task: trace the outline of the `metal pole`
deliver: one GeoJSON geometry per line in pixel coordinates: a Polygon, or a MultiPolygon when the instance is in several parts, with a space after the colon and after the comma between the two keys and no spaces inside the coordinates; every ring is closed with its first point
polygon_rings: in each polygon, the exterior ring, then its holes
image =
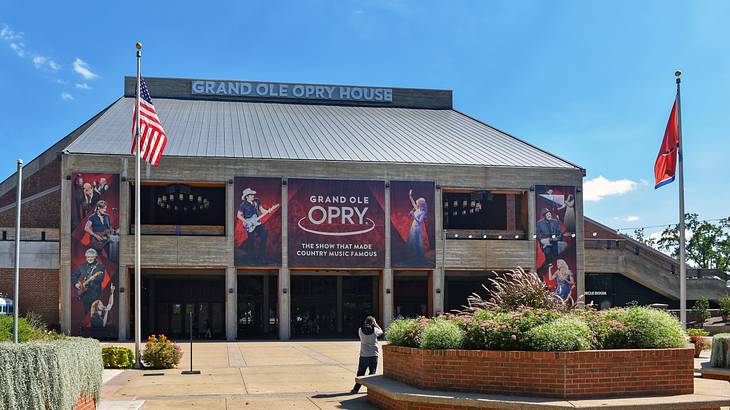
{"type": "Polygon", "coordinates": [[[683,162],[683,140],[681,122],[681,114],[680,81],[681,71],[675,71],[677,90],[677,122],[679,140],[678,153],[679,196],[679,228],[680,244],[679,251],[680,273],[680,321],[686,330],[686,250],[685,227],[684,181],[683,162]]]}
{"type": "Polygon", "coordinates": [[[198,370],[193,371],[193,356],[192,358],[193,352],[193,310],[195,309],[195,305],[193,305],[189,314],[190,334],[190,371],[182,371],[181,374],[186,375],[192,375],[202,373],[198,370]]]}
{"type": "Polygon", "coordinates": [[[20,239],[21,217],[21,209],[22,177],[22,171],[23,163],[22,159],[17,159],[17,179],[16,202],[16,215],[15,250],[15,262],[14,283],[13,306],[13,342],[18,344],[19,304],[19,290],[20,268],[20,239]]]}
{"type": "Polygon", "coordinates": [[[140,164],[141,160],[140,145],[140,116],[141,50],[142,46],[140,42],[136,44],[137,68],[136,103],[135,147],[135,230],[135,253],[134,296],[135,328],[135,358],[136,356],[135,368],[142,369],[141,356],[141,265],[140,261],[141,255],[141,193],[141,177],[140,164]]]}

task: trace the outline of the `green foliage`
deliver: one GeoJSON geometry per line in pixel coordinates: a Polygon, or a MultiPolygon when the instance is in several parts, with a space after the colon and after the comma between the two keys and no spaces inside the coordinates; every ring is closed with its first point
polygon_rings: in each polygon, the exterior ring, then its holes
{"type": "Polygon", "coordinates": [[[154,335],[150,335],[145,345],[145,349],[142,354],[142,360],[145,365],[156,369],[167,369],[176,367],[179,363],[182,356],[182,352],[180,347],[162,334],[158,336],[154,335]]]}
{"type": "MultiPolygon", "coordinates": [[[[692,232],[692,236],[687,240],[686,247],[687,258],[691,263],[699,268],[714,269],[719,269],[726,272],[730,269],[730,218],[721,219],[715,224],[709,221],[700,220],[697,213],[688,214],[685,217],[686,230],[692,232]]],[[[669,253],[674,257],[678,257],[679,235],[678,225],[667,226],[656,243],[659,249],[669,253]]]]}
{"type": "Polygon", "coordinates": [[[559,316],[560,312],[544,309],[535,309],[528,307],[524,307],[510,312],[483,310],[475,311],[472,316],[458,316],[454,318],[463,328],[465,333],[464,342],[464,347],[468,349],[491,350],[526,350],[530,348],[525,344],[525,334],[535,327],[556,320],[559,316]]]}
{"type": "Polygon", "coordinates": [[[485,309],[509,311],[525,306],[533,308],[544,309],[563,310],[568,307],[563,300],[548,289],[545,284],[535,272],[527,272],[520,267],[505,274],[499,275],[495,279],[490,279],[492,289],[488,289],[490,296],[488,300],[484,300],[481,296],[475,293],[468,298],[468,305],[461,313],[468,314],[477,310],[485,309]]]}
{"type": "Polygon", "coordinates": [[[721,316],[730,316],[730,295],[724,295],[719,301],[719,312],[721,316]]]}
{"type": "Polygon", "coordinates": [[[423,329],[421,336],[420,347],[426,349],[458,349],[462,347],[464,337],[464,333],[457,323],[447,319],[439,318],[429,322],[423,329]]]}
{"type": "Polygon", "coordinates": [[[45,320],[41,314],[31,311],[27,311],[25,317],[29,325],[42,330],[46,330],[47,324],[45,320]]]}
{"type": "Polygon", "coordinates": [[[131,368],[134,363],[134,356],[132,350],[124,347],[107,346],[102,349],[102,359],[105,368],[131,368]]]}
{"type": "Polygon", "coordinates": [[[709,332],[703,329],[691,328],[693,329],[688,329],[687,332],[688,336],[693,337],[704,337],[709,336],[709,332]]]}
{"type": "MultiPolygon", "coordinates": [[[[25,318],[19,316],[18,327],[18,338],[19,342],[26,342],[26,341],[43,339],[47,336],[47,332],[42,328],[35,327],[25,318]]],[[[0,342],[5,341],[13,341],[13,316],[9,315],[0,315],[0,342]]]]}
{"type": "Polygon", "coordinates": [[[630,307],[625,309],[619,308],[611,309],[605,312],[606,319],[619,321],[625,328],[626,341],[624,345],[615,348],[637,348],[641,349],[666,348],[679,348],[687,346],[686,334],[678,320],[668,312],[648,307],[630,307]]]}
{"type": "Polygon", "coordinates": [[[60,410],[71,409],[78,398],[82,396],[98,401],[101,388],[103,366],[101,356],[101,348],[98,340],[72,337],[67,337],[56,340],[40,340],[23,343],[0,343],[0,408],[11,410],[37,409],[60,410]]]}
{"type": "Polygon", "coordinates": [[[540,325],[530,330],[526,335],[526,343],[532,350],[539,351],[569,351],[588,350],[593,347],[591,331],[586,323],[580,319],[576,317],[565,316],[551,322],[540,325]]]}
{"type": "Polygon", "coordinates": [[[416,319],[406,319],[394,320],[388,327],[385,333],[386,340],[393,345],[407,347],[420,347],[421,332],[428,321],[429,320],[423,317],[416,319]]]}
{"type": "Polygon", "coordinates": [[[597,311],[587,309],[583,310],[576,310],[575,315],[583,320],[588,325],[591,332],[593,345],[595,349],[619,349],[628,346],[630,338],[630,332],[628,327],[616,318],[614,314],[611,314],[605,311],[597,311]]]}
{"type": "Polygon", "coordinates": [[[709,310],[709,302],[707,298],[701,295],[695,302],[692,308],[692,313],[699,321],[703,322],[711,316],[709,310]]]}

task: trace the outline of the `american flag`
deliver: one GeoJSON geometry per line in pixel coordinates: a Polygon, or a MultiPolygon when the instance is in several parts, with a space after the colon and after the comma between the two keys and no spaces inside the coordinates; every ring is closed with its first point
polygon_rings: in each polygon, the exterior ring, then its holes
{"type": "MultiPolygon", "coordinates": [[[[167,137],[163,129],[153,104],[146,85],[143,79],[141,79],[140,88],[141,88],[140,109],[140,138],[141,157],[156,167],[159,162],[167,142],[167,137]]],[[[133,114],[132,130],[133,134],[131,153],[135,154],[136,143],[135,139],[136,115],[136,107],[133,114]]]]}

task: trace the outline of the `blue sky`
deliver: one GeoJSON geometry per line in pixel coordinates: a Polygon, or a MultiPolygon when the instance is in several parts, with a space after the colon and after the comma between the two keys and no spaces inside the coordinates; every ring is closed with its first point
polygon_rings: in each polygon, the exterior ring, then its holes
{"type": "Polygon", "coordinates": [[[0,180],[14,172],[16,158],[31,159],[122,95],[122,76],[135,74],[134,42],[144,42],[143,75],[158,76],[371,85],[454,89],[455,108],[586,168],[585,214],[615,228],[669,224],[677,221],[677,184],[654,191],[652,169],[675,92],[673,72],[682,68],[687,210],[709,219],[730,216],[727,157],[730,150],[728,123],[730,116],[730,2],[611,1],[409,1],[385,0],[198,2],[180,1],[166,5],[148,1],[142,11],[110,2],[37,3],[31,12],[26,2],[8,0],[0,3],[0,139],[0,180]]]}

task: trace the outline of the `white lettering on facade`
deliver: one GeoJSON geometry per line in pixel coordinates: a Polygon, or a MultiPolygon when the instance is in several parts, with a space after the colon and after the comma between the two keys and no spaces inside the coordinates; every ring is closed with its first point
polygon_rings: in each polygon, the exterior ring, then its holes
{"type": "Polygon", "coordinates": [[[386,88],[315,85],[308,85],[277,83],[257,83],[230,81],[191,81],[191,94],[196,95],[214,95],[256,97],[292,98],[324,100],[334,100],[380,102],[392,102],[393,94],[392,89],[386,88]]]}

